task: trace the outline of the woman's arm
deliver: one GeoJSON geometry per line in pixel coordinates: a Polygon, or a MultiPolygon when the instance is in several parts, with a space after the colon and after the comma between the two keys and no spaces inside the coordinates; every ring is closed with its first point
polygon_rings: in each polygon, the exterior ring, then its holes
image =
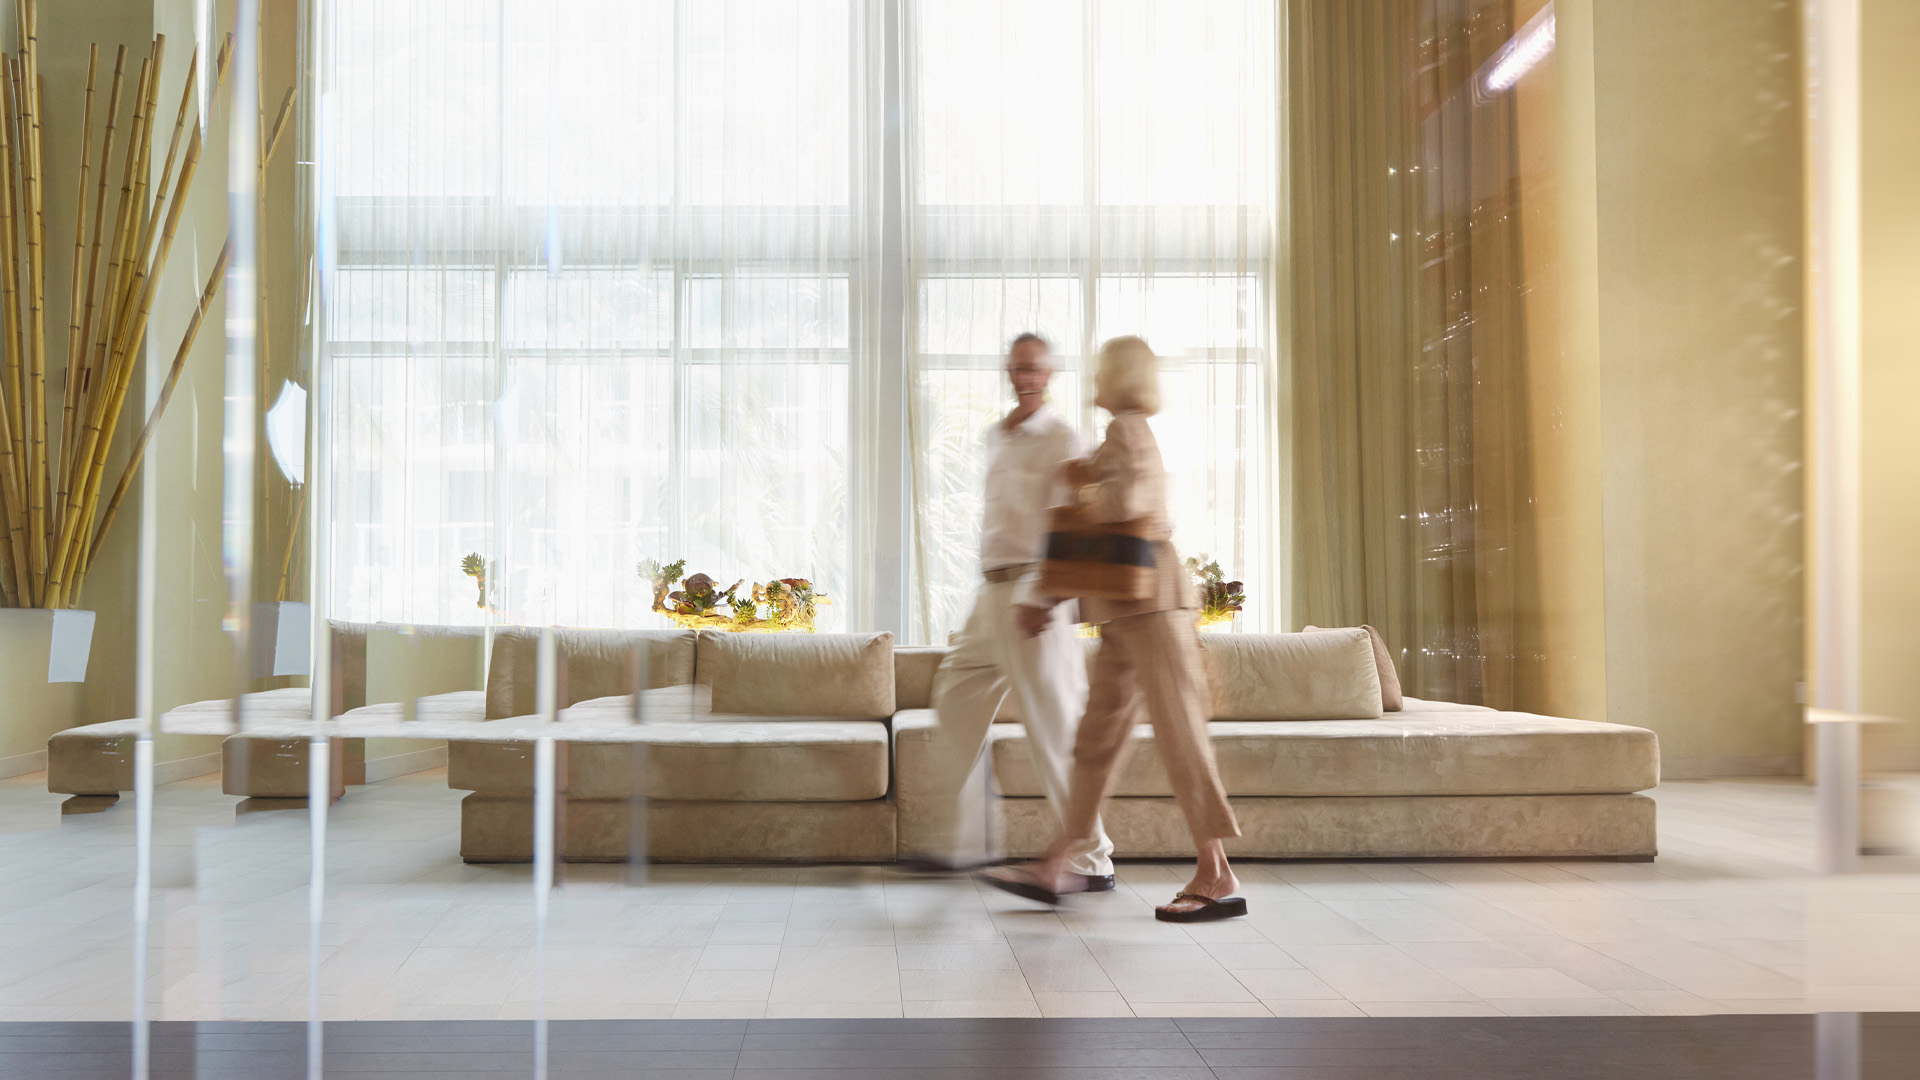
{"type": "Polygon", "coordinates": [[[1095,520],[1107,523],[1116,523],[1141,517],[1148,512],[1144,491],[1138,481],[1139,432],[1136,427],[1145,421],[1134,414],[1119,414],[1109,423],[1103,443],[1087,462],[1092,472],[1091,509],[1095,520]]]}

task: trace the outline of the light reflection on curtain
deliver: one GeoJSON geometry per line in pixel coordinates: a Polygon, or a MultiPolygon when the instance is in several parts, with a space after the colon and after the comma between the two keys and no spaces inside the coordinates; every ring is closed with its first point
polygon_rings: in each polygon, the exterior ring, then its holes
{"type": "MultiPolygon", "coordinates": [[[[338,0],[334,25],[339,263],[331,321],[334,382],[334,613],[341,617],[464,623],[486,619],[458,562],[472,551],[492,561],[494,617],[513,622],[651,626],[638,560],[680,558],[717,577],[810,576],[841,600],[851,585],[847,479],[849,373],[869,303],[867,5],[855,0],[794,4],[779,0],[504,0],[338,0]]],[[[823,611],[822,627],[837,627],[837,606],[823,611]]]]}
{"type": "Polygon", "coordinates": [[[909,318],[911,452],[915,473],[916,636],[938,642],[962,623],[978,581],[977,539],[984,467],[981,431],[1012,404],[1001,370],[1006,342],[1024,330],[1048,336],[1061,370],[1053,385],[1054,404],[1092,436],[1096,421],[1085,376],[1088,358],[1101,339],[1140,333],[1169,361],[1163,374],[1164,410],[1154,423],[1173,476],[1175,542],[1185,552],[1209,552],[1249,583],[1248,628],[1277,628],[1279,584],[1272,531],[1276,419],[1267,404],[1272,393],[1271,268],[1276,137],[1273,11],[1268,3],[1161,0],[918,0],[910,5],[909,247],[915,316],[909,318]]]}
{"type": "Polygon", "coordinates": [[[1511,96],[1476,100],[1472,74],[1512,34],[1512,0],[1291,0],[1289,7],[1291,370],[1293,438],[1292,626],[1374,624],[1393,647],[1406,691],[1418,697],[1506,706],[1511,703],[1515,662],[1526,662],[1525,613],[1516,611],[1516,576],[1529,571],[1531,539],[1516,522],[1527,496],[1518,216],[1511,96]]]}

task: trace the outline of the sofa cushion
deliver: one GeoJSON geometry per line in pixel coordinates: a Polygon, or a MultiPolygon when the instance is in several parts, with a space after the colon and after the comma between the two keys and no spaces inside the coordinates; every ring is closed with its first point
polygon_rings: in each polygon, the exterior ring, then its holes
{"type": "MultiPolygon", "coordinates": [[[[420,697],[414,701],[413,717],[408,721],[405,702],[388,702],[365,706],[349,711],[338,718],[339,728],[345,737],[357,737],[355,727],[396,723],[477,723],[485,720],[485,691],[466,690],[420,697]]],[[[379,735],[403,734],[380,730],[379,735]]],[[[423,737],[440,737],[433,733],[423,733],[423,737]]]]}
{"type": "MultiPolygon", "coordinates": [[[[1510,712],[1464,709],[1457,711],[1407,712],[1376,720],[1273,722],[1215,721],[1209,726],[1222,780],[1231,796],[1389,796],[1631,793],[1654,787],[1659,782],[1656,734],[1639,728],[1510,712]]],[[[993,729],[992,755],[995,779],[1004,795],[1024,797],[1043,796],[1023,728],[1002,727],[993,729]]],[[[1117,773],[1110,793],[1116,796],[1170,796],[1172,792],[1148,726],[1141,725],[1135,735],[1141,744],[1117,773]]]]}
{"type": "MultiPolygon", "coordinates": [[[[695,632],[686,630],[647,631],[576,628],[555,629],[557,704],[561,709],[581,701],[634,691],[635,651],[642,648],[646,659],[646,688],[656,688],[694,683],[695,632]]],[[[537,712],[538,659],[540,628],[515,626],[497,628],[486,686],[488,720],[524,716],[537,712]]]]}
{"type": "Polygon", "coordinates": [[[486,626],[425,625],[382,623],[368,628],[364,641],[365,686],[363,704],[389,703],[452,692],[484,689],[486,665],[486,626]]]}
{"type": "Polygon", "coordinates": [[[934,681],[939,665],[948,651],[946,647],[928,646],[896,647],[893,651],[895,678],[895,711],[927,708],[931,706],[934,681]]]}
{"type": "MultiPolygon", "coordinates": [[[[312,690],[303,686],[248,693],[242,696],[242,719],[245,724],[261,723],[312,722],[312,690]]],[[[182,705],[161,715],[158,727],[161,731],[171,733],[231,733],[233,721],[233,701],[227,697],[182,705]]]]}
{"type": "MultiPolygon", "coordinates": [[[[1379,632],[1370,625],[1363,624],[1357,628],[1363,630],[1369,635],[1375,658],[1377,671],[1381,684],[1382,708],[1384,712],[1402,711],[1404,700],[1401,687],[1390,651],[1379,632]]],[[[1304,632],[1321,632],[1335,628],[1325,628],[1309,625],[1302,628],[1304,632]]]]}
{"type": "Polygon", "coordinates": [[[329,620],[331,633],[330,660],[333,676],[331,709],[335,715],[366,704],[367,662],[366,646],[368,633],[374,624],[329,620]]]}
{"type": "MultiPolygon", "coordinates": [[[[751,802],[855,801],[884,798],[889,782],[889,733],[883,721],[812,718],[763,719],[716,714],[700,719],[635,725],[623,715],[597,714],[587,719],[569,718],[553,726],[570,729],[557,757],[567,794],[573,798],[622,798],[634,796],[635,744],[644,745],[644,795],[658,799],[751,802]],[[590,741],[596,728],[619,734],[620,740],[590,741]]],[[[449,743],[448,786],[505,795],[530,795],[533,786],[531,729],[517,720],[476,725],[476,739],[449,743]]]]}
{"type": "Polygon", "coordinates": [[[699,635],[696,670],[699,683],[711,686],[713,711],[755,717],[884,718],[895,712],[896,695],[891,634],[757,634],[704,632],[699,635]]]}
{"type": "Polygon", "coordinates": [[[1213,634],[1202,638],[1214,703],[1215,720],[1332,720],[1380,718],[1382,711],[1380,679],[1369,634],[1360,628],[1293,634],[1213,634]]]}

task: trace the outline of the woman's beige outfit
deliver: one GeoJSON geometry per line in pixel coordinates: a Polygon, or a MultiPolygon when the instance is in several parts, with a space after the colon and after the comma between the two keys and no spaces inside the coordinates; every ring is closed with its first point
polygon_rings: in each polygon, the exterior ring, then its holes
{"type": "Polygon", "coordinates": [[[1112,417],[1103,443],[1090,459],[1070,464],[1069,480],[1086,486],[1093,517],[1104,524],[1146,519],[1155,557],[1154,585],[1146,598],[1128,601],[1080,599],[1083,620],[1103,624],[1086,711],[1078,730],[1065,828],[1068,838],[1085,841],[1096,833],[1100,807],[1142,712],[1150,723],[1177,800],[1197,844],[1241,835],[1220,779],[1208,732],[1211,701],[1195,627],[1196,594],[1185,568],[1173,549],[1166,500],[1166,472],[1156,440],[1142,412],[1118,412],[1112,417]]]}

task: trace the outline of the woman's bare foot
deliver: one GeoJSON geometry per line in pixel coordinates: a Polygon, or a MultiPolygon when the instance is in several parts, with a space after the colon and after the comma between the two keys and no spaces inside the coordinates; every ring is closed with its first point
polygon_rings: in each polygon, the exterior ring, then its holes
{"type": "Polygon", "coordinates": [[[1209,906],[1200,897],[1219,900],[1233,896],[1240,890],[1240,883],[1229,866],[1221,841],[1215,840],[1201,845],[1195,874],[1181,891],[1181,896],[1170,902],[1159,906],[1159,910],[1172,914],[1181,914],[1209,906]]]}

